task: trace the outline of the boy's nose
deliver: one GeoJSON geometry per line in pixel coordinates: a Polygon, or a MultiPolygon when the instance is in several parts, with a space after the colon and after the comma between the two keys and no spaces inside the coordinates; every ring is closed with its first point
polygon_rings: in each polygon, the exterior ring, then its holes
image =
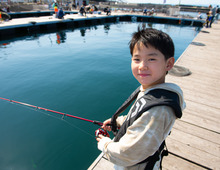
{"type": "Polygon", "coordinates": [[[147,69],[148,67],[147,62],[142,61],[141,63],[140,61],[139,69],[147,69]]]}

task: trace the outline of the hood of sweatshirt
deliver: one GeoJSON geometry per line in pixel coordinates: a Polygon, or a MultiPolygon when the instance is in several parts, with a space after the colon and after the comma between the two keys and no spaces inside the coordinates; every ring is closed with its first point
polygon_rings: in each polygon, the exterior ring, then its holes
{"type": "MultiPolygon", "coordinates": [[[[149,88],[144,91],[145,94],[149,92],[150,90],[157,89],[163,89],[171,91],[176,93],[177,94],[178,94],[180,102],[181,109],[184,110],[186,106],[183,95],[183,92],[179,86],[173,83],[164,83],[160,84],[153,86],[149,88]]],[[[142,85],[140,90],[143,92],[143,90],[142,85]]]]}

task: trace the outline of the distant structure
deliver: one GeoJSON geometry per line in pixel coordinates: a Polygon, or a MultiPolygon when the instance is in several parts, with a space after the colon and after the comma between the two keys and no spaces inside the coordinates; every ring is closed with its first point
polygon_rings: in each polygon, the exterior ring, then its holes
{"type": "Polygon", "coordinates": [[[87,5],[89,4],[89,0],[0,0],[0,2],[7,3],[14,2],[29,3],[38,3],[42,4],[42,3],[46,4],[55,2],[64,3],[70,2],[73,3],[80,5],[81,3],[81,5],[83,4],[87,5]]]}

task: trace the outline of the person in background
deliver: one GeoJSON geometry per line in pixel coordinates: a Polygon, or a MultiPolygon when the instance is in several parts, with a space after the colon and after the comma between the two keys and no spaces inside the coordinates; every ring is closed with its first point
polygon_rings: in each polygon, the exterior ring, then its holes
{"type": "Polygon", "coordinates": [[[57,6],[59,5],[55,2],[53,2],[52,6],[54,10],[54,7],[57,6]]]}
{"type": "Polygon", "coordinates": [[[56,2],[54,6],[55,18],[57,18],[58,9],[58,5],[57,6],[56,2]]]}
{"type": "Polygon", "coordinates": [[[200,11],[197,16],[197,19],[200,20],[202,19],[202,16],[200,11]]]}
{"type": "Polygon", "coordinates": [[[0,22],[1,24],[3,20],[2,17],[2,12],[0,10],[0,22]]]}
{"type": "Polygon", "coordinates": [[[147,15],[147,9],[146,7],[143,11],[143,15],[147,15]]]}
{"type": "Polygon", "coordinates": [[[58,11],[57,16],[58,19],[63,19],[65,14],[64,13],[62,8],[61,7],[58,11]]]}
{"type": "Polygon", "coordinates": [[[206,23],[206,28],[208,28],[211,20],[211,12],[210,11],[205,14],[207,15],[205,25],[206,23]]]}
{"type": "Polygon", "coordinates": [[[79,11],[82,16],[83,16],[84,12],[86,17],[86,12],[84,6],[83,5],[81,6],[79,11]]]}
{"type": "Polygon", "coordinates": [[[216,9],[216,7],[213,7],[210,12],[211,16],[211,20],[210,21],[209,27],[211,27],[213,22],[215,21],[216,9]]]}
{"type": "Polygon", "coordinates": [[[107,8],[104,8],[104,12],[106,12],[106,15],[110,15],[111,13],[111,11],[109,7],[105,7],[107,8]]]}
{"type": "Polygon", "coordinates": [[[219,19],[220,9],[218,5],[217,4],[216,11],[216,20],[218,20],[219,19]]]}
{"type": "Polygon", "coordinates": [[[75,3],[72,3],[72,10],[75,10],[76,8],[76,7],[75,3]]]}
{"type": "Polygon", "coordinates": [[[1,9],[0,7],[0,23],[4,22],[2,21],[7,21],[11,19],[11,16],[7,13],[7,9],[5,8],[1,9]]]}
{"type": "Polygon", "coordinates": [[[8,5],[6,8],[7,13],[11,12],[10,11],[10,7],[8,5]]]}

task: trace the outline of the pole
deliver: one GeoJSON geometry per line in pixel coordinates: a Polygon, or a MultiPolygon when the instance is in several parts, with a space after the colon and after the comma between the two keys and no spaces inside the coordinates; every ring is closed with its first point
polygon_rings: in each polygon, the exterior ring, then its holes
{"type": "Polygon", "coordinates": [[[17,101],[4,98],[0,97],[0,99],[10,102],[26,106],[40,110],[48,111],[49,112],[59,114],[63,116],[63,117],[65,116],[81,120],[93,123],[94,124],[98,124],[96,125],[102,126],[103,124],[104,123],[95,120],[91,120],[76,116],[75,116],[61,112],[45,108],[36,106],[34,105],[29,104],[17,101]]]}

